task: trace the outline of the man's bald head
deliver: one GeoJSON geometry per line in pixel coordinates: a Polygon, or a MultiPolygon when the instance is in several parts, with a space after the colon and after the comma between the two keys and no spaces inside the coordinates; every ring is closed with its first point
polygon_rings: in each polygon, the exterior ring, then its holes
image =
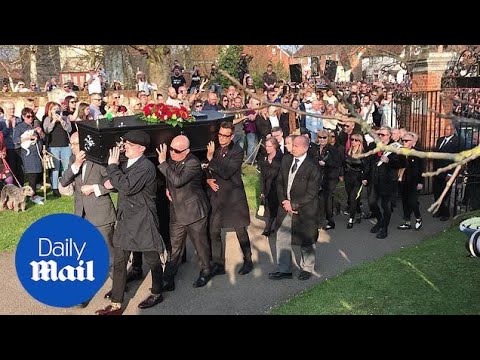
{"type": "Polygon", "coordinates": [[[172,140],[171,145],[173,147],[177,149],[182,149],[189,148],[190,144],[190,142],[188,138],[184,135],[178,135],[172,140]]]}
{"type": "Polygon", "coordinates": [[[170,145],[170,155],[172,160],[178,162],[183,160],[187,157],[190,152],[189,145],[190,147],[190,142],[188,138],[184,135],[180,135],[175,137],[172,141],[170,145]]]}
{"type": "Polygon", "coordinates": [[[80,150],[79,141],[79,136],[77,131],[70,136],[70,144],[73,155],[77,155],[80,150]]]}

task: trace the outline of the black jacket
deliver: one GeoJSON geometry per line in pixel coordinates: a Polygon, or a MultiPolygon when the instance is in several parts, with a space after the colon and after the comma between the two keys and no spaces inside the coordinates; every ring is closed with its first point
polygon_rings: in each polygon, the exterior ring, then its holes
{"type": "Polygon", "coordinates": [[[194,155],[190,153],[182,162],[176,162],[170,159],[158,165],[159,170],[164,174],[167,182],[167,188],[170,194],[172,201],[170,208],[170,215],[172,219],[182,225],[189,225],[207,216],[209,211],[209,204],[202,185],[203,173],[199,159],[194,155]]]}

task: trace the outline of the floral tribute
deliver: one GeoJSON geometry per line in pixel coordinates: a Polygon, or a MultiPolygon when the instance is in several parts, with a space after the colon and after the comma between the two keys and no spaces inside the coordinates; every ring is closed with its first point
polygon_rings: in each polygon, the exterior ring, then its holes
{"type": "Polygon", "coordinates": [[[144,107],[143,111],[144,112],[140,114],[140,118],[144,121],[152,123],[163,123],[168,124],[174,127],[176,126],[183,127],[185,123],[190,123],[195,121],[195,119],[186,108],[182,106],[179,108],[171,106],[164,104],[149,104],[144,107]]]}

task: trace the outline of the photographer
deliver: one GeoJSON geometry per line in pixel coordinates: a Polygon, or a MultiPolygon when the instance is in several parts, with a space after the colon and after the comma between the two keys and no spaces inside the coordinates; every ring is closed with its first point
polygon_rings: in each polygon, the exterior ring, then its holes
{"type": "Polygon", "coordinates": [[[71,154],[71,149],[69,145],[69,135],[72,129],[70,121],[67,117],[61,117],[61,106],[57,103],[53,103],[50,108],[48,114],[44,121],[43,126],[46,134],[49,135],[49,147],[48,151],[53,154],[55,167],[52,171],[52,177],[51,181],[53,193],[56,196],[60,196],[58,189],[58,181],[60,170],[62,174],[68,167],[69,161],[71,154]]]}
{"type": "Polygon", "coordinates": [[[245,75],[249,73],[248,67],[248,63],[252,60],[253,57],[249,55],[248,57],[245,53],[242,53],[240,57],[238,66],[239,68],[238,79],[240,83],[243,83],[245,75]]]}

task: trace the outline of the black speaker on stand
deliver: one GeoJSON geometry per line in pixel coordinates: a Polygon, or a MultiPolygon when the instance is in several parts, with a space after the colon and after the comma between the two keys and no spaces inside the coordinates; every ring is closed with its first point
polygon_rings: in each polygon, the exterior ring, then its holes
{"type": "Polygon", "coordinates": [[[302,81],[302,69],[301,64],[292,64],[289,66],[290,72],[290,78],[291,82],[297,83],[301,83],[302,81]]]}

